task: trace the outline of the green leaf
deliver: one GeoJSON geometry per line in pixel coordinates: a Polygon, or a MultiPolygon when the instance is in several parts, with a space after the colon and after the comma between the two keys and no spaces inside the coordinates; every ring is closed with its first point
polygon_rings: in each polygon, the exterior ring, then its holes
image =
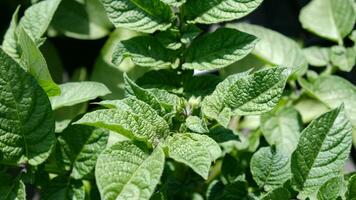
{"type": "Polygon", "coordinates": [[[218,85],[213,93],[205,98],[202,103],[202,112],[208,117],[212,119],[218,119],[222,111],[227,108],[231,109],[234,115],[251,115],[264,113],[272,109],[278,102],[282,94],[285,84],[290,72],[287,68],[278,67],[276,68],[270,68],[261,70],[251,74],[248,72],[232,75],[228,77],[218,85]]]}
{"type": "Polygon", "coordinates": [[[338,42],[342,45],[342,39],[350,33],[354,26],[356,18],[356,10],[354,9],[353,0],[313,0],[308,4],[301,10],[299,18],[302,25],[305,29],[311,32],[316,34],[321,37],[334,41],[338,42]]]}
{"type": "Polygon", "coordinates": [[[209,132],[208,128],[206,124],[203,120],[196,116],[189,116],[186,120],[186,124],[187,128],[194,132],[199,133],[205,133],[209,132]]]}
{"type": "Polygon", "coordinates": [[[352,200],[356,199],[356,175],[354,175],[350,177],[348,181],[348,185],[347,187],[348,189],[346,194],[347,200],[352,200]]]}
{"type": "Polygon", "coordinates": [[[168,126],[161,117],[158,116],[153,109],[146,104],[142,102],[138,101],[128,102],[127,99],[125,103],[124,101],[117,109],[107,109],[94,111],[86,114],[78,121],[74,124],[83,124],[96,127],[109,129],[123,135],[128,138],[148,142],[151,144],[156,145],[168,135],[168,126]]]}
{"type": "Polygon", "coordinates": [[[159,116],[157,112],[147,104],[144,102],[139,100],[134,97],[130,97],[132,98],[126,98],[122,100],[103,101],[98,104],[107,106],[110,105],[115,107],[115,108],[124,110],[133,113],[137,115],[155,127],[157,133],[167,136],[169,133],[169,127],[167,123],[163,118],[159,116]]]}
{"type": "Polygon", "coordinates": [[[281,151],[276,150],[272,147],[264,147],[260,149],[252,156],[250,166],[254,181],[255,180],[259,187],[264,188],[267,192],[282,186],[287,180],[291,178],[290,165],[290,161],[289,156],[287,156],[281,151]]]}
{"type": "Polygon", "coordinates": [[[351,48],[346,48],[342,46],[335,46],[331,48],[331,61],[333,65],[338,67],[339,69],[343,71],[350,72],[353,68],[355,64],[356,60],[356,52],[351,48]]]}
{"type": "Polygon", "coordinates": [[[204,74],[206,75],[193,76],[195,75],[189,76],[184,80],[183,85],[183,89],[184,93],[188,96],[193,96],[197,97],[201,96],[203,97],[207,95],[212,93],[217,85],[219,83],[223,80],[222,77],[210,74],[204,74]]]}
{"type": "Polygon", "coordinates": [[[19,26],[22,26],[26,32],[37,45],[41,44],[42,40],[42,36],[46,31],[49,26],[54,15],[61,1],[62,0],[45,0],[33,5],[26,10],[23,17],[20,19],[19,26]]]}
{"type": "Polygon", "coordinates": [[[339,175],[349,154],[352,141],[352,128],[350,123],[345,116],[344,106],[341,106],[333,110],[322,115],[313,121],[305,128],[301,134],[297,148],[292,154],[291,167],[293,178],[293,184],[296,190],[299,191],[301,196],[309,196],[316,192],[324,183],[330,179],[339,175]]]}
{"type": "Polygon", "coordinates": [[[230,108],[224,108],[219,114],[216,120],[217,120],[217,122],[221,125],[226,128],[228,127],[230,123],[231,117],[233,114],[230,108]]]}
{"type": "Polygon", "coordinates": [[[191,133],[190,136],[191,137],[196,140],[200,142],[202,145],[206,147],[209,153],[212,162],[216,160],[220,157],[222,153],[220,148],[218,144],[211,138],[205,135],[199,134],[197,134],[191,133]]]}
{"type": "Polygon", "coordinates": [[[176,7],[178,7],[185,3],[187,1],[185,0],[160,0],[163,2],[168,5],[176,7]]]}
{"type": "Polygon", "coordinates": [[[125,90],[126,90],[128,94],[130,94],[134,96],[138,99],[147,103],[148,104],[160,114],[161,112],[162,114],[162,108],[160,103],[156,96],[154,95],[149,91],[140,87],[136,84],[125,74],[124,73],[125,86],[126,84],[125,90]]]}
{"type": "Polygon", "coordinates": [[[152,89],[148,89],[149,92],[155,96],[161,105],[166,111],[167,112],[175,112],[180,109],[181,109],[183,105],[184,99],[174,94],[170,93],[165,90],[161,89],[153,88],[152,89]]]}
{"type": "Polygon", "coordinates": [[[18,46],[17,31],[19,27],[23,28],[30,37],[35,43],[38,47],[42,44],[44,40],[42,36],[46,31],[61,0],[46,0],[41,2],[40,2],[31,6],[25,10],[24,16],[21,18],[18,24],[18,13],[19,7],[17,8],[12,17],[12,20],[10,26],[5,35],[3,43],[3,50],[16,60],[20,58],[20,51],[18,46]]]}
{"type": "Polygon", "coordinates": [[[20,27],[18,34],[18,42],[22,52],[21,59],[20,63],[22,63],[25,69],[37,80],[39,84],[48,96],[56,96],[60,95],[61,91],[58,85],[53,81],[47,66],[46,60],[45,59],[41,52],[36,45],[25,31],[20,27]]]}
{"type": "Polygon", "coordinates": [[[176,134],[168,138],[167,139],[166,143],[168,154],[168,156],[178,162],[185,164],[191,168],[198,174],[205,179],[207,180],[212,160],[213,162],[216,158],[220,156],[221,152],[220,148],[216,142],[207,136],[191,133],[182,133],[180,134],[176,134]]]}
{"type": "Polygon", "coordinates": [[[246,115],[259,114],[271,110],[278,102],[281,96],[290,73],[290,70],[285,68],[274,68],[258,71],[248,76],[243,77],[238,80],[228,88],[227,92],[228,96],[225,96],[224,99],[225,105],[231,108],[234,114],[241,115],[246,115]]]}
{"type": "Polygon", "coordinates": [[[216,31],[212,33],[209,33],[193,41],[191,45],[188,49],[186,53],[186,63],[183,64],[183,68],[191,69],[204,70],[216,69],[225,67],[241,59],[251,52],[257,42],[257,38],[253,36],[233,29],[225,28],[221,28],[216,31]]]}
{"type": "Polygon", "coordinates": [[[158,146],[152,153],[150,153],[128,141],[127,141],[117,143],[104,151],[99,157],[97,162],[95,174],[97,183],[102,199],[110,200],[121,199],[133,199],[148,200],[154,191],[155,187],[159,182],[164,168],[165,156],[162,148],[158,146]]]}
{"type": "Polygon", "coordinates": [[[198,1],[194,0],[188,0],[184,5],[185,15],[186,13],[186,18],[188,22],[195,23],[210,24],[217,23],[225,21],[229,21],[241,18],[248,14],[257,8],[262,2],[262,0],[247,0],[243,1],[237,0],[202,0],[198,1]]]}
{"type": "Polygon", "coordinates": [[[237,181],[233,183],[231,183],[225,186],[221,199],[222,200],[238,200],[236,199],[243,200],[249,200],[250,198],[248,194],[248,192],[247,183],[244,181],[237,181]]]}
{"type": "Polygon", "coordinates": [[[284,107],[284,108],[266,113],[261,116],[261,129],[264,136],[267,141],[270,145],[276,145],[277,150],[279,150],[287,155],[291,155],[297,146],[297,145],[302,127],[302,122],[301,117],[297,110],[292,107],[284,107]]]}
{"type": "Polygon", "coordinates": [[[4,39],[2,43],[2,49],[9,55],[13,58],[15,59],[19,59],[20,55],[19,56],[19,51],[17,41],[17,37],[16,32],[18,24],[18,14],[20,7],[18,6],[12,16],[12,18],[9,26],[4,36],[4,39]]]}
{"type": "Polygon", "coordinates": [[[330,179],[321,186],[317,194],[317,199],[320,200],[336,200],[339,196],[343,196],[341,192],[344,185],[344,181],[342,176],[338,177],[335,177],[330,179]]]}
{"type": "MultiPolygon", "coordinates": [[[[179,109],[182,103],[183,99],[174,94],[167,92],[171,90],[176,91],[181,85],[182,77],[175,72],[170,70],[160,70],[158,71],[150,71],[146,73],[142,76],[136,80],[137,85],[131,82],[133,88],[139,89],[135,87],[141,86],[143,90],[148,94],[149,93],[154,96],[164,109],[168,112],[179,109]],[[151,89],[143,89],[145,88],[149,88],[151,89]]],[[[129,95],[134,95],[134,93],[128,86],[127,88],[129,95]]]]}
{"type": "Polygon", "coordinates": [[[87,111],[88,107],[88,104],[86,103],[80,103],[82,104],[78,104],[71,106],[63,107],[58,109],[54,111],[54,115],[56,126],[55,132],[58,133],[62,132],[72,121],[75,118],[81,114],[83,114],[87,111]]]}
{"type": "Polygon", "coordinates": [[[312,47],[304,48],[303,51],[305,57],[310,65],[319,67],[326,66],[331,63],[330,58],[330,48],[320,47],[314,46],[312,47]]]}
{"type": "Polygon", "coordinates": [[[100,83],[86,81],[88,82],[71,82],[65,83],[60,85],[61,92],[60,96],[53,97],[50,99],[53,110],[63,107],[70,106],[92,100],[101,96],[104,96],[111,93],[110,92],[106,86],[100,83]]]}
{"type": "Polygon", "coordinates": [[[32,76],[28,74],[9,56],[0,48],[0,90],[2,94],[0,97],[0,119],[1,123],[0,134],[0,148],[2,152],[2,163],[13,163],[18,164],[26,162],[32,165],[38,165],[48,158],[55,141],[54,130],[55,126],[50,103],[47,96],[32,76]]]}
{"type": "Polygon", "coordinates": [[[278,188],[269,192],[264,196],[263,196],[261,200],[284,200],[291,199],[291,195],[289,191],[287,189],[283,188],[278,188]]]}
{"type": "Polygon", "coordinates": [[[51,200],[55,199],[70,200],[74,199],[77,200],[84,200],[85,198],[85,189],[83,184],[82,181],[75,180],[71,180],[66,177],[61,176],[57,176],[49,182],[49,183],[44,189],[42,194],[44,195],[40,198],[43,198],[45,200],[51,200]]]}
{"type": "Polygon", "coordinates": [[[239,61],[232,64],[224,68],[219,69],[219,73],[222,77],[226,77],[233,74],[239,73],[250,70],[252,69],[257,70],[267,67],[270,67],[270,64],[267,63],[251,53],[244,58],[239,61]]]}
{"type": "Polygon", "coordinates": [[[160,32],[155,35],[157,39],[165,48],[173,50],[176,50],[182,47],[182,44],[179,39],[180,39],[180,33],[178,29],[174,28],[171,28],[166,31],[160,32]]]}
{"type": "Polygon", "coordinates": [[[200,28],[193,24],[187,24],[183,29],[183,33],[182,33],[180,41],[185,44],[191,43],[192,41],[202,33],[202,30],[200,28]]]}
{"type": "Polygon", "coordinates": [[[222,197],[224,188],[224,184],[220,181],[216,180],[213,180],[208,186],[206,190],[206,199],[209,200],[220,200],[222,197]]]}
{"type": "Polygon", "coordinates": [[[62,161],[71,166],[71,176],[75,179],[80,179],[86,176],[92,172],[96,163],[96,161],[99,155],[104,149],[107,143],[109,135],[109,132],[102,129],[87,126],[79,125],[72,125],[67,128],[59,135],[58,140],[60,151],[61,151],[62,161]]]}
{"type": "Polygon", "coordinates": [[[24,183],[20,180],[13,180],[15,179],[11,177],[6,175],[7,174],[0,174],[0,176],[2,183],[0,186],[0,200],[26,200],[26,194],[25,187],[24,183]]]}
{"type": "Polygon", "coordinates": [[[221,143],[227,142],[230,141],[239,141],[239,136],[232,131],[232,130],[219,126],[215,126],[209,130],[208,136],[216,141],[216,142],[221,143]]]}
{"type": "Polygon", "coordinates": [[[172,67],[175,68],[176,64],[176,59],[175,52],[171,50],[165,48],[158,40],[153,37],[149,36],[139,36],[123,41],[119,42],[114,49],[113,56],[112,60],[114,64],[119,65],[127,57],[131,59],[134,64],[144,67],[149,67],[155,69],[159,69],[172,67]]]}
{"type": "Polygon", "coordinates": [[[335,108],[344,102],[345,108],[345,112],[353,126],[356,126],[356,87],[351,83],[345,79],[337,76],[331,75],[333,76],[321,76],[311,83],[309,83],[304,81],[300,82],[303,88],[314,97],[324,103],[327,107],[331,108],[335,108]]]}
{"type": "MultiPolygon", "coordinates": [[[[215,89],[211,95],[205,97],[202,102],[202,113],[209,118],[218,120],[220,114],[224,108],[224,103],[223,99],[227,96],[228,96],[227,92],[227,88],[228,88],[241,78],[248,75],[249,72],[243,72],[245,73],[240,73],[232,75],[228,77],[223,81],[217,85],[215,89]]],[[[224,121],[231,121],[230,120],[231,115],[229,112],[227,118],[228,119],[224,120],[223,120],[225,123],[222,124],[224,125],[228,124],[224,121]]]]}
{"type": "Polygon", "coordinates": [[[260,26],[249,24],[243,23],[238,24],[232,24],[227,26],[233,28],[234,28],[256,36],[259,40],[256,45],[252,53],[260,59],[266,62],[267,64],[275,66],[277,65],[281,66],[285,66],[293,69],[293,74],[300,76],[306,72],[307,68],[307,61],[304,55],[302,49],[298,45],[298,44],[289,38],[279,33],[269,29],[260,26]]]}
{"type": "Polygon", "coordinates": [[[152,33],[158,30],[162,31],[165,30],[171,26],[171,22],[172,14],[170,7],[159,0],[143,1],[145,0],[101,0],[103,4],[109,18],[116,28],[121,27],[126,28],[137,31],[148,33],[152,33]]]}
{"type": "Polygon", "coordinates": [[[102,4],[99,0],[85,0],[81,2],[73,0],[62,0],[62,3],[60,4],[51,24],[56,34],[62,34],[68,37],[79,39],[98,39],[103,37],[109,34],[112,26],[111,22],[108,19],[102,4]]]}
{"type": "Polygon", "coordinates": [[[329,109],[327,106],[319,101],[312,98],[308,97],[304,95],[298,100],[294,106],[297,111],[301,114],[302,119],[304,123],[308,123],[323,113],[327,112],[329,109]]]}

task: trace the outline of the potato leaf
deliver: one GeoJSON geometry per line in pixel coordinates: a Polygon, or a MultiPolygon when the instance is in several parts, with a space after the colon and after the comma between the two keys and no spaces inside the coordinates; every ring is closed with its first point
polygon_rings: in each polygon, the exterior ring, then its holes
{"type": "Polygon", "coordinates": [[[155,187],[159,182],[164,168],[165,156],[162,148],[158,146],[151,154],[146,150],[128,141],[127,141],[117,143],[105,150],[99,157],[96,166],[95,176],[97,181],[97,183],[102,199],[110,200],[121,199],[137,199],[148,200],[154,191],[155,187]]]}
{"type": "Polygon", "coordinates": [[[250,165],[251,165],[251,172],[253,176],[254,180],[255,180],[259,187],[263,188],[267,191],[271,191],[280,187],[291,177],[290,166],[290,158],[281,151],[274,149],[274,147],[263,147],[256,152],[252,157],[250,165]]]}
{"type": "Polygon", "coordinates": [[[302,24],[303,28],[316,34],[324,38],[334,41],[339,42],[341,45],[343,38],[349,34],[353,28],[356,20],[356,11],[354,8],[354,2],[351,0],[313,0],[301,10],[299,18],[302,24]]]}
{"type": "Polygon", "coordinates": [[[344,182],[343,177],[335,177],[330,179],[321,186],[317,194],[317,199],[319,200],[323,200],[336,199],[341,196],[343,196],[342,191],[344,186],[344,182]]]}
{"type": "Polygon", "coordinates": [[[207,136],[191,133],[184,133],[180,134],[176,134],[168,138],[166,144],[168,153],[168,157],[169,157],[188,166],[194,170],[198,174],[205,179],[207,179],[211,164],[211,162],[215,160],[221,152],[220,148],[216,142],[207,136]]]}
{"type": "Polygon", "coordinates": [[[142,0],[100,0],[103,4],[109,18],[115,27],[122,27],[141,32],[152,33],[158,30],[165,30],[172,25],[170,22],[172,15],[171,10],[168,5],[165,4],[159,0],[152,0],[148,1],[142,0]]]}
{"type": "Polygon", "coordinates": [[[89,101],[101,96],[104,96],[111,93],[110,92],[106,86],[100,83],[87,81],[85,82],[71,82],[65,83],[60,85],[61,91],[61,95],[59,96],[54,97],[50,98],[53,110],[63,107],[70,106],[81,103],[89,101]]]}
{"type": "Polygon", "coordinates": [[[212,33],[209,33],[195,40],[188,49],[186,53],[186,61],[183,65],[183,68],[201,70],[206,70],[222,68],[227,66],[243,58],[252,51],[257,41],[257,38],[253,36],[233,29],[225,28],[221,28],[216,31],[212,33]]]}
{"type": "Polygon", "coordinates": [[[20,48],[21,46],[22,53],[20,62],[27,71],[32,75],[33,75],[43,89],[49,97],[53,96],[57,96],[61,94],[60,87],[53,81],[48,68],[46,61],[39,49],[29,36],[24,30],[20,27],[18,35],[18,41],[20,48]]]}
{"type": "Polygon", "coordinates": [[[307,61],[301,49],[296,42],[285,36],[277,32],[260,26],[244,23],[240,23],[235,25],[228,25],[228,27],[235,28],[239,30],[256,36],[259,40],[256,45],[252,53],[267,64],[274,66],[284,66],[292,69],[292,74],[295,76],[299,76],[303,75],[306,71],[307,67],[307,61]]]}
{"type": "Polygon", "coordinates": [[[101,152],[105,149],[106,144],[108,140],[109,135],[108,131],[102,129],[81,125],[71,125],[64,130],[59,136],[58,139],[59,148],[61,153],[61,162],[66,162],[71,168],[71,176],[75,179],[80,179],[86,176],[91,172],[92,172],[96,164],[96,160],[101,152]]]}
{"type": "Polygon", "coordinates": [[[310,123],[308,127],[305,128],[301,134],[297,148],[292,155],[292,163],[291,167],[293,176],[293,184],[296,190],[300,192],[300,196],[309,196],[316,192],[323,184],[331,178],[338,176],[349,154],[352,142],[352,127],[345,115],[344,107],[341,106],[333,110],[322,115],[310,123]]]}
{"type": "Polygon", "coordinates": [[[55,141],[54,129],[55,127],[53,115],[48,97],[32,76],[27,73],[9,56],[0,48],[0,90],[2,95],[0,95],[0,119],[1,123],[0,134],[0,148],[2,156],[1,163],[19,164],[27,162],[32,165],[38,165],[46,160],[50,153],[55,141]]]}
{"type": "Polygon", "coordinates": [[[131,59],[133,63],[139,66],[148,67],[155,69],[160,69],[164,68],[171,67],[175,68],[176,64],[175,61],[176,57],[175,56],[175,52],[164,47],[162,45],[158,40],[152,37],[148,36],[139,36],[131,39],[119,42],[116,46],[113,53],[113,63],[117,65],[121,64],[122,61],[127,57],[131,59]]]}
{"type": "Polygon", "coordinates": [[[86,114],[78,121],[74,123],[79,124],[83,124],[97,127],[104,128],[117,132],[129,138],[143,141],[147,142],[151,145],[156,145],[162,140],[168,136],[169,130],[168,125],[163,118],[158,115],[156,111],[147,104],[142,101],[134,99],[126,99],[115,103],[111,102],[103,102],[104,105],[114,105],[118,107],[115,109],[106,109],[94,111],[86,114]]]}
{"type": "Polygon", "coordinates": [[[257,8],[262,2],[262,0],[247,0],[243,1],[239,0],[203,0],[199,1],[193,0],[188,0],[184,5],[184,7],[187,17],[188,22],[195,23],[210,24],[234,20],[243,17],[251,12],[257,8]],[[238,12],[235,11],[238,10],[238,12]]]}
{"type": "Polygon", "coordinates": [[[301,117],[297,110],[291,107],[287,107],[280,110],[274,111],[269,112],[261,115],[261,129],[263,134],[267,141],[271,145],[276,145],[276,148],[282,152],[290,155],[294,151],[297,146],[300,134],[302,128],[302,124],[301,117]]]}
{"type": "Polygon", "coordinates": [[[285,84],[290,72],[287,68],[278,67],[276,68],[264,69],[251,74],[243,73],[229,76],[222,82],[218,84],[214,92],[210,95],[204,98],[202,105],[202,112],[208,117],[212,119],[218,119],[223,110],[227,108],[231,109],[232,113],[236,115],[245,115],[260,114],[271,110],[277,103],[283,91],[285,84]]]}
{"type": "Polygon", "coordinates": [[[30,37],[35,43],[38,47],[42,44],[44,40],[42,37],[47,30],[54,15],[61,1],[62,0],[45,0],[31,6],[25,10],[24,16],[20,20],[18,23],[18,14],[19,6],[16,10],[13,15],[12,20],[10,26],[5,34],[3,44],[2,42],[3,50],[15,59],[19,59],[21,51],[19,50],[17,36],[17,31],[19,27],[23,28],[30,37]]]}

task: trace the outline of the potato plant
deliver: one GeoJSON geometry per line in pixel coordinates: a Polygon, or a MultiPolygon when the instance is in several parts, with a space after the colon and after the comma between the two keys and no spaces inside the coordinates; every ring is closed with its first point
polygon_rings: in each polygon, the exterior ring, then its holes
{"type": "Polygon", "coordinates": [[[3,39],[0,53],[0,200],[46,199],[163,200],[167,199],[220,200],[236,199],[267,200],[307,199],[312,200],[356,200],[356,175],[344,166],[348,162],[351,166],[352,139],[356,129],[356,87],[343,76],[352,70],[356,61],[356,33],[354,29],[356,18],[356,3],[352,0],[311,0],[300,12],[299,19],[304,29],[328,42],[325,46],[304,46],[301,39],[292,39],[271,29],[248,23],[242,19],[260,6],[263,0],[32,0],[30,6],[17,7],[3,39]],[[48,38],[65,37],[87,41],[105,38],[106,42],[96,59],[87,55],[86,60],[94,60],[94,67],[82,68],[70,74],[60,69],[60,59],[48,38]]]}

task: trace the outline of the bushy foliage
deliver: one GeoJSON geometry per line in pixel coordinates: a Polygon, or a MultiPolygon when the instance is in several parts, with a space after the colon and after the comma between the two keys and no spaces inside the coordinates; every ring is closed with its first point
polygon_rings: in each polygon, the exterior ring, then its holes
{"type": "Polygon", "coordinates": [[[356,126],[356,87],[347,80],[335,74],[340,71],[351,72],[356,60],[355,2],[351,0],[311,0],[302,10],[299,18],[303,28],[320,37],[330,41],[331,46],[301,48],[303,41],[297,42],[275,31],[256,25],[234,21],[247,15],[260,6],[262,0],[51,0],[34,1],[20,17],[18,8],[14,13],[0,50],[0,199],[27,199],[34,193],[42,199],[102,199],[109,200],[190,199],[199,200],[248,199],[277,200],[296,199],[325,200],[340,199],[349,200],[356,199],[356,175],[343,171],[352,147],[352,136],[356,126]],[[85,40],[92,40],[104,37],[110,35],[97,60],[89,81],[82,78],[83,74],[79,72],[60,85],[52,77],[60,72],[47,51],[42,49],[47,37],[67,37],[85,40]]]}

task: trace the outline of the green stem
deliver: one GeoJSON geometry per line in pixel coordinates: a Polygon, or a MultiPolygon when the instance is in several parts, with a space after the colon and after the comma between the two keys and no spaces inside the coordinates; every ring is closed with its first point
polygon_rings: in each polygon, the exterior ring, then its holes
{"type": "Polygon", "coordinates": [[[320,74],[323,75],[330,75],[334,74],[337,70],[337,68],[331,65],[328,65],[326,69],[320,74]]]}

